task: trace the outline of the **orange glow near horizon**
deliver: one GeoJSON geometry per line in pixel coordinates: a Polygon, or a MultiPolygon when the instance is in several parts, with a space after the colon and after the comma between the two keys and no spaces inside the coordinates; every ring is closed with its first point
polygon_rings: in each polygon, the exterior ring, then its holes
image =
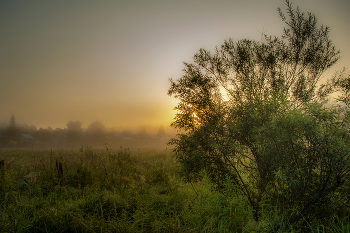
{"type": "MultiPolygon", "coordinates": [[[[234,41],[245,38],[261,40],[261,30],[270,35],[280,36],[284,27],[275,8],[280,7],[285,10],[284,0],[261,1],[257,0],[243,1],[210,0],[170,1],[151,0],[147,1],[47,1],[39,0],[34,2],[30,1],[1,1],[0,6],[0,46],[1,50],[0,57],[0,123],[8,122],[13,113],[18,123],[40,127],[65,128],[68,121],[81,121],[84,128],[96,120],[110,127],[114,126],[163,125],[168,128],[175,115],[174,107],[178,101],[166,95],[169,85],[168,78],[178,79],[182,76],[183,61],[192,62],[194,54],[201,48],[212,50],[230,36],[234,41]]],[[[327,1],[310,0],[310,1],[295,0],[291,3],[305,12],[309,11],[316,14],[319,24],[328,25],[331,29],[330,37],[337,48],[341,50],[342,58],[334,68],[338,70],[350,62],[350,48],[348,44],[350,33],[347,29],[350,17],[347,11],[350,7],[350,2],[341,0],[327,1]]]]}

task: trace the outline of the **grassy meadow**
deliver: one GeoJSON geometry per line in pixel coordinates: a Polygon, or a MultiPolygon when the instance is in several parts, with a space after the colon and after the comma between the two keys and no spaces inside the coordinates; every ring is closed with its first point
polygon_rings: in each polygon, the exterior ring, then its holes
{"type": "Polygon", "coordinates": [[[217,192],[203,171],[203,178],[195,183],[189,183],[184,181],[174,160],[171,150],[132,150],[121,148],[111,148],[107,146],[103,149],[94,149],[90,147],[83,147],[79,149],[0,149],[0,182],[0,232],[350,232],[350,225],[348,219],[341,219],[333,218],[325,227],[321,224],[315,228],[310,227],[290,226],[287,219],[283,219],[283,213],[277,213],[274,209],[274,203],[265,203],[263,213],[262,220],[257,223],[252,220],[252,211],[245,197],[237,191],[230,181],[227,181],[224,191],[217,192]],[[277,225],[278,229],[272,227],[277,225]]]}

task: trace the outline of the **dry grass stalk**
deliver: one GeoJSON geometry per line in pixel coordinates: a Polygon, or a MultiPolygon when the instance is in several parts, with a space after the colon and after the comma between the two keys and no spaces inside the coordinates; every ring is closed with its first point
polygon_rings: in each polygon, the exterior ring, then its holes
{"type": "Polygon", "coordinates": [[[5,160],[0,160],[0,169],[2,169],[3,168],[5,164],[5,160]]]}
{"type": "Polygon", "coordinates": [[[63,175],[63,167],[61,162],[56,160],[56,166],[58,173],[59,179],[62,179],[63,175]]]}

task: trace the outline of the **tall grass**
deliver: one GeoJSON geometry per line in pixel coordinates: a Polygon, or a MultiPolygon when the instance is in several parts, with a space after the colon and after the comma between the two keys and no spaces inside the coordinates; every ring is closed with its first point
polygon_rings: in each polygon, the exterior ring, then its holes
{"type": "Polygon", "coordinates": [[[0,169],[0,232],[294,232],[300,231],[319,232],[349,232],[349,219],[334,219],[330,225],[326,226],[319,225],[316,229],[312,228],[300,228],[288,225],[288,219],[283,219],[283,214],[275,212],[273,206],[269,206],[263,214],[261,222],[252,221],[252,211],[245,196],[240,193],[229,179],[223,192],[216,191],[204,171],[203,179],[195,183],[187,183],[182,180],[170,151],[131,151],[123,148],[115,150],[107,147],[103,150],[95,150],[90,147],[85,147],[78,150],[0,150],[0,160],[4,160],[4,164],[0,169]]]}

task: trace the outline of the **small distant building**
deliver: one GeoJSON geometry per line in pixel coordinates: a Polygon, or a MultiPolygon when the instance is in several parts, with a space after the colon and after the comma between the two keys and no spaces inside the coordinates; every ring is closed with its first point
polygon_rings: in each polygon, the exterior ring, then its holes
{"type": "Polygon", "coordinates": [[[22,134],[21,137],[21,142],[31,142],[35,139],[29,134],[22,134]]]}

